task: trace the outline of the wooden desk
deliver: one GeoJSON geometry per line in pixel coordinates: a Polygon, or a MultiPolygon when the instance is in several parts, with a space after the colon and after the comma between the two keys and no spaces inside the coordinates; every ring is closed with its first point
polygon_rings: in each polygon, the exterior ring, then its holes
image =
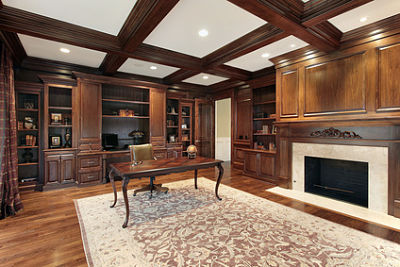
{"type": "Polygon", "coordinates": [[[111,164],[111,169],[109,175],[114,193],[114,202],[111,206],[112,209],[117,202],[117,195],[114,178],[116,176],[122,177],[123,182],[122,185],[122,189],[126,210],[126,216],[125,221],[122,227],[124,228],[127,226],[129,218],[129,205],[127,193],[127,187],[130,180],[134,178],[151,177],[194,170],[194,185],[197,190],[197,177],[198,169],[202,169],[214,167],[218,167],[219,173],[215,188],[215,192],[217,199],[222,200],[218,195],[218,188],[224,171],[222,165],[223,161],[210,158],[198,157],[194,159],[189,159],[185,157],[180,157],[178,158],[156,160],[145,160],[142,164],[135,166],[130,162],[116,163],[111,164]]]}

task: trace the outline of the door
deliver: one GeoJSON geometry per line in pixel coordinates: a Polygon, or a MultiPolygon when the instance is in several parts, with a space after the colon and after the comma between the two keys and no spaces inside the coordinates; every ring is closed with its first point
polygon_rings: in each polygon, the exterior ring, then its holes
{"type": "Polygon", "coordinates": [[[75,182],[75,158],[74,154],[63,154],[65,155],[61,155],[61,183],[71,183],[75,182]]]}
{"type": "MultiPolygon", "coordinates": [[[[231,98],[226,98],[224,99],[216,100],[215,103],[215,158],[220,160],[227,161],[231,161],[231,131],[232,127],[231,104],[231,98]]],[[[243,151],[236,151],[237,146],[235,146],[233,153],[233,162],[238,162],[238,155],[243,153],[243,151]]],[[[243,156],[241,162],[243,165],[243,156]]]]}
{"type": "Polygon", "coordinates": [[[198,155],[205,157],[214,158],[214,105],[213,101],[209,100],[199,99],[195,99],[195,141],[194,143],[198,150],[198,155]]]}

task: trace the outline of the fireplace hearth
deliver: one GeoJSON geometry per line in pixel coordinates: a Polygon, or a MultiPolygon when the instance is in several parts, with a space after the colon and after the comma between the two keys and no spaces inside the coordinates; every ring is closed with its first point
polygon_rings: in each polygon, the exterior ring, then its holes
{"type": "Polygon", "coordinates": [[[307,192],[340,200],[366,207],[368,207],[368,163],[364,162],[322,158],[305,156],[305,192],[307,192]]]}

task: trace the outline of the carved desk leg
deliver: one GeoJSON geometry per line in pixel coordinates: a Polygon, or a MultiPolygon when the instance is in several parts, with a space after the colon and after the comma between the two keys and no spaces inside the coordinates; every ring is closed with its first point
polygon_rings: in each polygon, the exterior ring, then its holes
{"type": "Polygon", "coordinates": [[[125,221],[122,227],[125,228],[126,228],[129,220],[129,205],[127,193],[127,187],[129,183],[129,177],[125,177],[124,175],[123,180],[122,189],[125,205],[126,210],[126,214],[125,221]]]}
{"type": "Polygon", "coordinates": [[[198,171],[196,168],[194,171],[194,183],[195,189],[198,189],[197,185],[197,181],[198,171]]]}
{"type": "Polygon", "coordinates": [[[116,205],[117,201],[117,193],[115,185],[114,176],[113,169],[111,169],[109,173],[109,178],[112,185],[114,196],[114,203],[109,207],[112,208],[116,205]]]}
{"type": "Polygon", "coordinates": [[[223,199],[219,197],[218,193],[218,189],[224,172],[224,170],[221,164],[218,164],[219,173],[216,185],[215,192],[216,196],[218,200],[222,200],[223,199]]]}

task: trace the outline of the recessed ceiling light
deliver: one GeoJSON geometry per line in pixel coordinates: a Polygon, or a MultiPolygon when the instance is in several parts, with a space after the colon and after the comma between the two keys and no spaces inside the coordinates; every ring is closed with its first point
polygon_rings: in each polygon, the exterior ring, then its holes
{"type": "Polygon", "coordinates": [[[296,44],[291,44],[290,47],[292,48],[296,47],[296,44]]]}
{"type": "Polygon", "coordinates": [[[209,77],[205,75],[202,77],[204,80],[207,80],[209,77]]]}
{"type": "Polygon", "coordinates": [[[271,55],[269,53],[265,53],[261,55],[261,57],[266,58],[267,58],[271,55]]]}
{"type": "Polygon", "coordinates": [[[199,36],[204,37],[208,36],[208,31],[206,29],[202,29],[198,32],[199,36]]]}
{"type": "Polygon", "coordinates": [[[367,21],[367,17],[362,17],[360,20],[360,22],[366,22],[367,21]]]}
{"type": "Polygon", "coordinates": [[[67,48],[60,48],[60,51],[63,53],[70,53],[70,50],[67,48]]]}
{"type": "Polygon", "coordinates": [[[151,66],[150,69],[152,70],[156,70],[158,68],[155,66],[151,66]]]}

